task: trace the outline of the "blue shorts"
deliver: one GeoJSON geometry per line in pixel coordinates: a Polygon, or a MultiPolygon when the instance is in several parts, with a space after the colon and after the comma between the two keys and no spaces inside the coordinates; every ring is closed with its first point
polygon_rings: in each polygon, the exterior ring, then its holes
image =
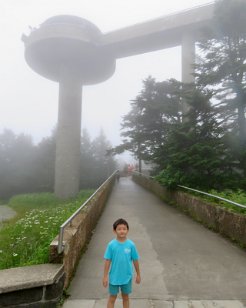
{"type": "Polygon", "coordinates": [[[130,281],[126,284],[122,285],[111,285],[109,282],[109,291],[110,295],[117,295],[119,291],[120,288],[122,290],[120,291],[124,294],[130,294],[132,291],[132,280],[128,280],[130,281]]]}

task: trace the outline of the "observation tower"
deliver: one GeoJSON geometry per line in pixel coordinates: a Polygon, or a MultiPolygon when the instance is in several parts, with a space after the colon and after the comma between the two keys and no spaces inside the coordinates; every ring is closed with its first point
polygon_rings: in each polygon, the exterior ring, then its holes
{"type": "MultiPolygon", "coordinates": [[[[115,70],[116,59],[127,57],[181,45],[182,81],[186,83],[194,82],[195,44],[196,40],[201,36],[201,30],[205,27],[213,27],[214,3],[200,6],[179,12],[103,34],[94,24],[80,17],[65,15],[52,17],[31,32],[29,36],[23,35],[22,39],[25,44],[25,57],[27,62],[32,69],[44,77],[59,83],[59,105],[56,150],[55,181],[55,194],[62,199],[76,195],[79,189],[80,155],[81,113],[82,86],[99,83],[111,77],[115,70]]],[[[188,108],[184,100],[183,105],[183,115],[187,114],[188,108]]]]}
{"type": "Polygon", "coordinates": [[[59,98],[58,121],[56,143],[55,184],[55,194],[61,198],[66,198],[74,196],[79,192],[80,156],[81,120],[82,92],[82,86],[99,83],[109,78],[115,72],[115,60],[109,51],[104,49],[101,45],[102,35],[101,31],[93,24],[85,19],[79,17],[67,15],[62,15],[53,17],[48,19],[37,28],[33,29],[29,36],[23,35],[22,39],[25,45],[25,58],[29,66],[37,73],[48,79],[59,83],[59,98]]]}

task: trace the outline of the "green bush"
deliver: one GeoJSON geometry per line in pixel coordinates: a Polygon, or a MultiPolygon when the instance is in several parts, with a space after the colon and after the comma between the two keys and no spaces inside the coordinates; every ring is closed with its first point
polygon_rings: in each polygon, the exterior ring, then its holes
{"type": "MultiPolygon", "coordinates": [[[[210,190],[209,193],[215,195],[232,201],[246,206],[246,192],[240,189],[236,191],[230,190],[229,189],[220,192],[215,190],[210,190]]],[[[212,198],[214,202],[215,202],[232,211],[235,212],[246,214],[246,207],[245,209],[229,203],[225,201],[219,200],[215,198],[212,198]]]]}

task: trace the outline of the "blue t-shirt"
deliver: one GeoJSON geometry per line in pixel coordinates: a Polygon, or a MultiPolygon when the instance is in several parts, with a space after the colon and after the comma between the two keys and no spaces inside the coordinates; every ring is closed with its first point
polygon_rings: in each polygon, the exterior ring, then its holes
{"type": "Polygon", "coordinates": [[[111,260],[111,265],[109,273],[109,280],[110,284],[115,285],[120,285],[127,284],[133,275],[133,268],[132,261],[135,261],[139,259],[139,256],[134,242],[128,239],[124,242],[120,242],[114,238],[111,242],[109,242],[104,255],[104,259],[111,260]]]}

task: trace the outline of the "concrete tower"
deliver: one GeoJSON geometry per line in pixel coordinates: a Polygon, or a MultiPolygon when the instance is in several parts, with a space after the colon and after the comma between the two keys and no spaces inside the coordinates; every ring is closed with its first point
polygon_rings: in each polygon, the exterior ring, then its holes
{"type": "MultiPolygon", "coordinates": [[[[77,194],[79,187],[80,147],[81,113],[81,107],[82,85],[99,83],[109,78],[115,72],[115,59],[122,58],[153,51],[182,45],[182,81],[188,83],[194,80],[192,74],[193,70],[192,65],[195,59],[195,39],[200,36],[201,29],[212,25],[214,3],[183,11],[156,19],[103,34],[97,27],[87,20],[74,16],[59,16],[53,17],[44,22],[38,29],[34,29],[29,36],[22,36],[25,44],[25,57],[27,62],[34,71],[51,80],[59,82],[59,108],[56,150],[55,185],[55,194],[63,199],[77,194]]],[[[184,101],[183,108],[183,115],[187,114],[188,108],[184,101]]]]}
{"type": "Polygon", "coordinates": [[[55,194],[61,198],[66,198],[77,195],[79,188],[80,154],[81,120],[82,86],[101,82],[109,78],[115,72],[115,60],[109,51],[105,51],[101,45],[102,33],[95,25],[88,21],[79,17],[73,16],[63,15],[53,17],[47,20],[38,28],[33,29],[29,36],[23,35],[22,38],[25,44],[25,58],[29,66],[36,72],[44,77],[54,81],[59,82],[59,104],[56,149],[55,178],[55,194]]]}

